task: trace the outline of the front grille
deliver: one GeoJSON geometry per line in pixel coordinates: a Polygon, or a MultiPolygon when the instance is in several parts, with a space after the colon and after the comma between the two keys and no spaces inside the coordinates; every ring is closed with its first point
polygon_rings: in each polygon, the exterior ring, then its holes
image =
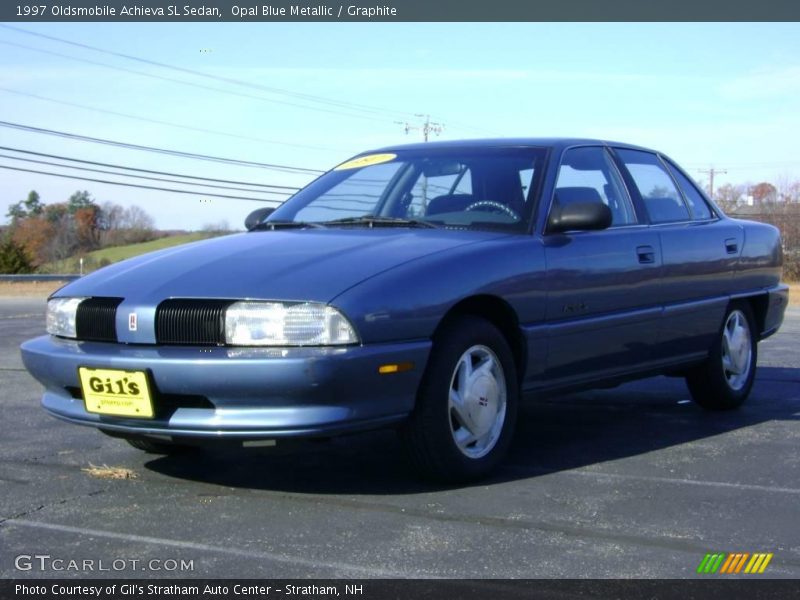
{"type": "Polygon", "coordinates": [[[225,309],[234,302],[226,300],[217,300],[171,299],[163,302],[157,307],[155,323],[156,329],[156,341],[160,344],[195,345],[223,345],[225,341],[225,309]]]}
{"type": "Polygon", "coordinates": [[[123,298],[97,297],[92,297],[84,300],[78,306],[76,314],[76,336],[78,340],[112,342],[117,342],[116,325],[116,313],[118,305],[122,302],[123,298]]]}

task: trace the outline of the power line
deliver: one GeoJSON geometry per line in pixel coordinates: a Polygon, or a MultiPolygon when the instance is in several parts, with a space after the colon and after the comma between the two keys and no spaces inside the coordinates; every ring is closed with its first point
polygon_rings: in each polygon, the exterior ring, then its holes
{"type": "Polygon", "coordinates": [[[193,191],[158,187],[96,179],[56,173],[35,170],[9,166],[5,165],[0,165],[0,169],[10,170],[51,176],[69,179],[93,182],[119,186],[153,190],[167,192],[209,197],[216,197],[228,199],[244,200],[262,202],[270,202],[281,203],[284,199],[266,199],[217,194],[213,193],[204,193],[193,191]]]}
{"type": "Polygon", "coordinates": [[[0,39],[0,44],[3,44],[36,52],[60,57],[65,59],[98,66],[137,75],[211,91],[271,103],[355,118],[381,122],[386,122],[384,118],[371,117],[364,114],[346,112],[311,106],[249,94],[173,78],[101,62],[25,45],[0,39]]]}
{"type": "Polygon", "coordinates": [[[355,110],[375,112],[383,114],[392,113],[405,116],[411,114],[403,111],[397,111],[369,105],[337,100],[320,96],[296,92],[280,88],[272,87],[227,77],[218,76],[198,70],[190,69],[101,48],[82,43],[44,34],[5,24],[0,24],[0,27],[28,35],[34,36],[69,45],[158,67],[239,86],[265,91],[276,94],[284,95],[339,107],[350,108],[355,110]]]}
{"type": "MultiPolygon", "coordinates": [[[[272,188],[294,192],[301,189],[297,187],[247,182],[232,180],[218,179],[167,172],[157,171],[99,162],[85,160],[15,148],[0,146],[0,150],[4,150],[31,155],[79,163],[125,170],[143,173],[178,177],[216,183],[225,183],[239,185],[245,185],[266,188],[272,188]]],[[[233,189],[242,189],[240,188],[230,188],[233,189]]]]}
{"type": "Polygon", "coordinates": [[[325,172],[321,170],[268,163],[221,157],[141,145],[87,136],[4,121],[0,121],[0,127],[6,127],[30,132],[55,136],[75,140],[120,147],[133,150],[151,152],[192,159],[223,163],[249,167],[260,168],[290,173],[319,175],[325,172]]]}
{"type": "Polygon", "coordinates": [[[0,91],[48,102],[78,108],[89,111],[145,122],[191,131],[249,141],[314,150],[329,151],[334,149],[321,147],[277,141],[214,130],[179,124],[110,110],[51,98],[0,86],[0,91]]]}
{"type": "MultiPolygon", "coordinates": [[[[336,102],[332,104],[347,109],[360,110],[361,113],[344,112],[289,102],[212,86],[156,74],[62,53],[0,39],[0,43],[34,52],[50,55],[73,61],[102,67],[118,71],[192,87],[249,99],[321,112],[377,122],[386,122],[385,118],[366,116],[364,105],[345,102],[336,102]]],[[[449,127],[499,137],[499,133],[448,119],[449,127]]],[[[288,96],[306,99],[317,98],[312,96],[285,91],[288,96]]],[[[40,35],[9,26],[5,28],[31,35],[40,35]]],[[[386,109],[365,110],[372,113],[386,112],[386,109]]],[[[73,43],[66,40],[62,40],[48,36],[44,37],[65,43],[73,43]]],[[[401,111],[388,110],[398,115],[412,115],[401,111]]],[[[267,88],[273,93],[279,92],[274,88],[267,88]]]]}
{"type": "Polygon", "coordinates": [[[266,193],[278,195],[290,196],[292,194],[286,191],[264,190],[255,190],[247,188],[215,185],[215,184],[187,182],[174,179],[120,173],[103,169],[98,169],[69,165],[53,162],[12,156],[4,154],[0,154],[0,158],[2,158],[30,163],[45,165],[88,172],[114,175],[123,177],[156,181],[186,185],[200,186],[209,188],[260,193],[266,193]]]}
{"type": "Polygon", "coordinates": [[[413,130],[418,130],[422,132],[424,142],[429,142],[429,135],[432,133],[438,136],[444,130],[444,124],[430,121],[430,115],[416,114],[415,117],[421,118],[425,119],[418,125],[413,125],[406,121],[405,122],[395,121],[396,124],[404,125],[405,133],[407,134],[413,130]]]}
{"type": "Polygon", "coordinates": [[[479,133],[485,135],[489,135],[495,137],[503,137],[503,135],[496,132],[486,129],[463,123],[459,121],[454,121],[451,119],[447,119],[448,129],[453,129],[453,127],[464,130],[479,133]]]}

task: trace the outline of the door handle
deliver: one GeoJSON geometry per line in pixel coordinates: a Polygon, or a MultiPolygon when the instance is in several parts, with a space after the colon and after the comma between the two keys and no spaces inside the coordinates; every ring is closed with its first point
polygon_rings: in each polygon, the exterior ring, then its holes
{"type": "Polygon", "coordinates": [[[738,242],[736,238],[730,238],[725,240],[725,246],[727,254],[734,254],[738,252],[738,242]]]}
{"type": "Polygon", "coordinates": [[[655,252],[653,246],[640,246],[636,249],[639,262],[643,264],[651,264],[655,262],[655,252]]]}

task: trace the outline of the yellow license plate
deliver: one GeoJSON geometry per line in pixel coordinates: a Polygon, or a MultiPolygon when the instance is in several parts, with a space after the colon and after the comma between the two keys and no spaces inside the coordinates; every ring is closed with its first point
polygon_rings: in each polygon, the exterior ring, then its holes
{"type": "Polygon", "coordinates": [[[86,408],[89,412],[106,415],[146,418],[154,418],[153,407],[146,373],[142,371],[132,371],[101,369],[96,369],[80,367],[79,372],[80,381],[86,408]]]}

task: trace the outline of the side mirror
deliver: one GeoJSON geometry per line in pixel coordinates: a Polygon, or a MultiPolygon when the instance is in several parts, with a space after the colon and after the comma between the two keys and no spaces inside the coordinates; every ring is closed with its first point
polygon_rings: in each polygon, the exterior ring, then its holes
{"type": "Polygon", "coordinates": [[[554,204],[548,220],[548,232],[556,233],[574,230],[580,231],[589,230],[600,230],[608,228],[612,223],[612,214],[610,208],[602,202],[575,202],[562,207],[558,204],[554,204]]]}
{"type": "Polygon", "coordinates": [[[260,223],[276,209],[273,207],[263,207],[253,211],[245,218],[245,226],[248,231],[252,230],[257,225],[260,223]]]}

